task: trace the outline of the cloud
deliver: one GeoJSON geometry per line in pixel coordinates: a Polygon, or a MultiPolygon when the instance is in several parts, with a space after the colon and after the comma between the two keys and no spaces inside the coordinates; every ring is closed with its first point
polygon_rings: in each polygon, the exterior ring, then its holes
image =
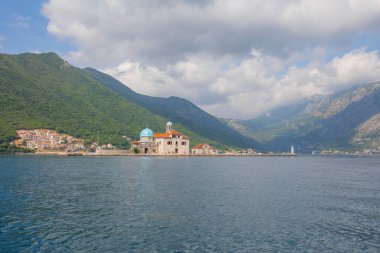
{"type": "Polygon", "coordinates": [[[10,26],[16,29],[25,29],[29,28],[29,19],[31,18],[17,14],[13,14],[13,19],[11,23],[10,22],[10,26]]]}
{"type": "Polygon", "coordinates": [[[85,63],[95,61],[104,65],[119,63],[127,59],[147,63],[163,64],[185,59],[189,54],[206,53],[213,55],[224,55],[228,54],[246,56],[254,48],[264,52],[286,53],[300,47],[312,47],[335,40],[341,36],[346,40],[355,39],[356,33],[377,29],[380,19],[380,2],[376,0],[363,1],[359,0],[317,1],[309,0],[267,1],[251,0],[229,1],[218,0],[212,1],[126,1],[122,0],[104,1],[95,1],[87,0],[71,2],[64,0],[51,0],[43,6],[43,13],[49,20],[48,31],[59,37],[68,39],[77,45],[79,53],[73,51],[72,58],[85,63]]]}
{"type": "Polygon", "coordinates": [[[219,116],[240,117],[252,117],[271,108],[317,93],[326,94],[356,84],[379,79],[380,70],[378,66],[379,56],[377,50],[366,50],[366,41],[379,41],[380,5],[379,0],[344,0],[328,1],[298,0],[276,1],[243,0],[231,1],[220,0],[178,1],[129,1],[123,0],[101,1],[84,0],[80,1],[51,0],[43,5],[42,13],[49,19],[48,32],[75,45],[77,49],[68,53],[68,58],[76,64],[101,68],[124,82],[136,91],[151,95],[162,96],[176,95],[190,99],[208,111],[219,116]]]}
{"type": "Polygon", "coordinates": [[[293,103],[303,98],[318,94],[329,94],[358,84],[380,80],[380,56],[378,51],[368,51],[359,48],[340,57],[336,57],[327,62],[320,60],[318,53],[309,64],[302,67],[287,64],[293,61],[291,56],[286,61],[281,58],[266,55],[254,50],[240,64],[232,66],[226,66],[230,59],[216,59],[197,56],[189,57],[187,60],[168,65],[163,70],[153,66],[125,62],[116,68],[104,70],[119,79],[133,89],[144,94],[162,96],[175,95],[190,99],[206,110],[218,116],[238,118],[250,118],[281,105],[293,103]]]}

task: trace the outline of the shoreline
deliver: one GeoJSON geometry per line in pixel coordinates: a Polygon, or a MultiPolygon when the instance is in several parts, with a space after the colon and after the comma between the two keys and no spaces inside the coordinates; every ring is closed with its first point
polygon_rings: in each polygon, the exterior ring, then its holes
{"type": "Polygon", "coordinates": [[[142,154],[118,153],[97,154],[95,153],[78,153],[56,152],[45,152],[25,153],[19,152],[21,153],[8,153],[0,154],[0,158],[2,156],[47,156],[68,157],[72,157],[76,156],[81,157],[119,157],[123,156],[128,157],[287,157],[310,156],[327,156],[325,157],[334,156],[380,156],[380,154],[354,154],[356,153],[348,154],[307,154],[275,153],[271,153],[249,154],[217,154],[211,155],[190,154],[186,155],[182,154],[142,154]]]}
{"type": "Polygon", "coordinates": [[[100,155],[94,154],[96,155],[82,155],[85,156],[119,156],[138,157],[270,157],[295,157],[299,155],[295,154],[253,154],[245,155],[235,154],[231,154],[205,155],[195,155],[191,154],[187,155],[176,155],[170,154],[166,155],[162,154],[138,154],[118,155],[100,155]]]}
{"type": "Polygon", "coordinates": [[[37,152],[35,153],[25,153],[5,154],[3,155],[30,156],[54,156],[67,157],[71,156],[86,157],[119,157],[123,156],[130,157],[297,157],[299,154],[281,153],[277,153],[267,154],[263,153],[257,154],[209,154],[211,155],[203,154],[187,154],[189,155],[181,154],[141,154],[119,153],[115,152],[115,153],[98,154],[94,153],[78,153],[56,152],[37,152]]]}

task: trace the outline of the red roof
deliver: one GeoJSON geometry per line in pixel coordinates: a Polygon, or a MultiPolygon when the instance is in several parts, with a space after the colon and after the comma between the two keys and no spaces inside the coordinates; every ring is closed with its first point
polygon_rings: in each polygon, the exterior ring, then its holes
{"type": "Polygon", "coordinates": [[[172,138],[172,135],[177,135],[182,136],[183,139],[189,139],[189,137],[184,135],[181,133],[177,131],[173,130],[167,133],[154,133],[154,138],[172,138]]]}
{"type": "Polygon", "coordinates": [[[209,149],[216,149],[214,147],[207,144],[199,144],[197,145],[192,147],[192,149],[204,149],[206,145],[209,146],[209,149]]]}

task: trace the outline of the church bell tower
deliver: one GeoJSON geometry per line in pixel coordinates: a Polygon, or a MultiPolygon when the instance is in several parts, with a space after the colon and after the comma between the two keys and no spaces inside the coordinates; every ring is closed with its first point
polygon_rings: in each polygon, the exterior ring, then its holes
{"type": "Polygon", "coordinates": [[[166,127],[166,133],[168,133],[172,131],[172,122],[168,121],[170,122],[167,122],[166,127]]]}

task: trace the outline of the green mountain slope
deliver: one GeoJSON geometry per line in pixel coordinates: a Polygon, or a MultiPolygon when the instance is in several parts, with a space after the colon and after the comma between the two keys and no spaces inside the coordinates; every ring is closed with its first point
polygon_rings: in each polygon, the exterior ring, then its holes
{"type": "Polygon", "coordinates": [[[270,112],[264,114],[254,119],[245,121],[233,120],[226,120],[228,124],[236,129],[240,129],[241,132],[265,143],[268,148],[272,150],[288,150],[291,143],[296,144],[301,151],[307,152],[314,149],[326,149],[330,148],[345,149],[358,149],[371,148],[380,149],[380,121],[377,119],[380,118],[380,82],[373,83],[354,87],[348,90],[337,93],[330,96],[322,96],[318,95],[305,99],[298,103],[293,105],[278,108],[270,112]]]}
{"type": "MultiPolygon", "coordinates": [[[[104,85],[98,82],[83,71],[72,66],[53,53],[35,54],[26,53],[18,55],[10,55],[0,54],[0,144],[10,141],[17,137],[15,130],[23,128],[29,129],[34,128],[49,128],[91,140],[97,140],[99,134],[101,143],[113,143],[120,146],[125,145],[125,140],[121,136],[126,135],[132,138],[137,138],[141,129],[147,126],[155,131],[164,131],[167,120],[136,104],[127,100],[104,85]]],[[[176,129],[191,137],[192,145],[201,142],[206,142],[218,144],[205,138],[181,124],[175,124],[176,129]]]]}
{"type": "Polygon", "coordinates": [[[218,119],[202,110],[198,107],[189,101],[181,98],[175,97],[164,98],[142,95],[135,92],[117,80],[110,76],[91,68],[83,69],[91,76],[128,100],[141,106],[165,118],[169,118],[175,122],[178,122],[186,126],[193,131],[198,133],[207,138],[217,142],[232,146],[243,147],[259,148],[259,143],[240,134],[226,125],[218,119]]]}

